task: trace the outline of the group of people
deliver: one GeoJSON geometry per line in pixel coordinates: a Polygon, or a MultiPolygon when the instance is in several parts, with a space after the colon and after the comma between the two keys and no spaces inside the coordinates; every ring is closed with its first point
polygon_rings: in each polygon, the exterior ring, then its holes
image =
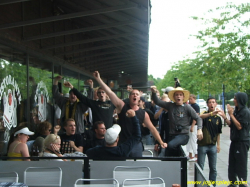
{"type": "MultiPolygon", "coordinates": [[[[217,104],[216,99],[212,97],[207,98],[208,111],[201,114],[195,100],[195,95],[191,94],[186,90],[179,87],[167,90],[160,100],[159,96],[159,92],[155,86],[151,86],[152,96],[152,101],[157,109],[154,113],[146,109],[147,107],[145,99],[141,97],[139,90],[134,89],[129,92],[129,97],[126,101],[121,99],[103,82],[98,71],[94,71],[93,75],[100,87],[96,90],[96,94],[89,92],[87,97],[80,92],[68,81],[64,85],[70,89],[68,98],[63,97],[60,93],[58,87],[58,83],[62,78],[62,76],[57,76],[54,81],[53,90],[53,96],[57,105],[61,110],[60,120],[65,122],[60,126],[59,124],[54,127],[54,134],[49,134],[52,128],[49,124],[45,132],[39,136],[44,138],[42,148],[43,156],[52,156],[61,157],[70,150],[76,152],[85,152],[89,157],[98,159],[110,157],[142,157],[143,148],[142,137],[147,142],[148,138],[152,135],[156,142],[155,150],[159,150],[160,146],[162,156],[180,156],[181,146],[187,144],[189,155],[195,162],[198,158],[198,165],[203,169],[206,155],[208,155],[210,171],[209,180],[216,181],[216,156],[220,149],[220,133],[222,133],[222,117],[231,129],[231,142],[229,156],[229,166],[228,173],[230,181],[236,181],[236,177],[245,181],[247,180],[247,153],[249,149],[250,112],[246,105],[248,99],[245,93],[236,93],[234,99],[235,109],[228,105],[227,107],[230,118],[228,120],[223,110],[216,108],[217,104]],[[93,124],[91,129],[86,130],[84,122],[84,114],[87,110],[91,111],[93,124]],[[113,119],[114,109],[118,113],[119,125],[113,123],[113,119]],[[155,127],[157,118],[159,126],[159,132],[155,127]],[[190,154],[194,151],[194,157],[190,154]],[[61,134],[63,128],[65,132],[61,134]],[[189,104],[185,103],[189,100],[189,104]]],[[[8,155],[13,157],[14,155],[19,156],[28,157],[29,153],[26,144],[29,135],[35,134],[26,127],[24,127],[16,130],[9,144],[8,155]]],[[[87,83],[93,88],[93,81],[88,79],[87,83]]]]}
{"type": "MultiPolygon", "coordinates": [[[[170,90],[166,90],[170,99],[169,101],[164,98],[160,100],[157,96],[157,91],[156,87],[152,87],[152,99],[156,105],[162,107],[161,116],[160,131],[162,136],[168,145],[164,155],[167,156],[176,156],[180,155],[180,145],[187,145],[187,149],[191,161],[197,161],[202,170],[203,169],[206,155],[208,156],[209,168],[209,179],[215,187],[217,173],[216,169],[217,155],[220,151],[220,135],[222,132],[222,118],[227,123],[230,128],[230,136],[231,142],[229,152],[228,179],[233,182],[228,186],[232,187],[237,186],[237,181],[247,181],[247,168],[248,154],[250,142],[250,111],[247,107],[248,97],[246,93],[239,92],[234,95],[234,108],[227,104],[228,115],[231,117],[228,119],[224,111],[218,108],[216,100],[214,97],[208,97],[207,102],[208,110],[200,114],[200,110],[197,104],[195,95],[191,94],[187,91],[179,87],[170,90]],[[189,104],[185,103],[189,100],[189,104]]],[[[245,184],[241,184],[238,186],[245,186],[245,184]]]]}

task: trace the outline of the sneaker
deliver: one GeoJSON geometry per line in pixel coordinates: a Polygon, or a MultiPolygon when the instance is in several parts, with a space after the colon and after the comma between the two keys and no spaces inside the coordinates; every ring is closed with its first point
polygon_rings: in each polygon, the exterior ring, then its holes
{"type": "Polygon", "coordinates": [[[190,158],[189,162],[196,162],[197,160],[197,158],[195,157],[191,159],[190,158]]]}

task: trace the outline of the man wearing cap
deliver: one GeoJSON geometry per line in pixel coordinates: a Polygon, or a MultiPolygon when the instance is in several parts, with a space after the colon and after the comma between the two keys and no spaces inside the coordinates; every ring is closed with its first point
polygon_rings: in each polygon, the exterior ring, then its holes
{"type": "MultiPolygon", "coordinates": [[[[109,96],[113,104],[116,108],[119,118],[119,124],[121,127],[120,139],[119,143],[122,143],[126,141],[133,133],[134,129],[130,119],[127,118],[126,115],[127,110],[132,109],[136,112],[136,115],[139,120],[140,124],[142,124],[150,130],[152,134],[162,147],[165,149],[166,145],[162,140],[157,130],[154,126],[150,120],[149,115],[143,110],[139,108],[138,103],[140,99],[140,91],[135,89],[130,92],[129,99],[129,103],[125,103],[103,82],[98,71],[95,71],[93,74],[96,80],[99,84],[109,96]]],[[[134,147],[129,156],[132,157],[142,157],[143,147],[142,143],[138,142],[134,147]]]]}
{"type": "Polygon", "coordinates": [[[58,81],[62,79],[62,76],[57,76],[56,78],[55,76],[53,87],[53,98],[55,99],[55,103],[58,105],[61,110],[61,126],[63,126],[63,122],[69,118],[73,118],[75,120],[76,124],[76,132],[77,134],[81,134],[84,133],[85,128],[84,125],[84,120],[83,116],[84,112],[89,108],[87,106],[78,100],[76,95],[70,90],[69,94],[69,98],[67,98],[61,95],[58,88],[58,81]]]}
{"type": "Polygon", "coordinates": [[[119,140],[119,136],[121,129],[120,125],[115,124],[110,128],[106,130],[105,136],[104,134],[106,145],[104,146],[97,146],[88,150],[86,153],[88,157],[95,159],[109,158],[118,157],[128,157],[129,154],[135,145],[139,142],[141,138],[141,134],[139,125],[139,121],[135,114],[134,110],[131,109],[126,112],[127,119],[128,117],[132,121],[133,127],[133,133],[131,137],[124,142],[118,146],[117,145],[119,140]]]}
{"type": "Polygon", "coordinates": [[[152,93],[152,100],[159,106],[166,109],[169,113],[168,118],[169,116],[169,130],[170,128],[169,137],[169,141],[165,154],[167,156],[180,156],[180,146],[183,145],[187,144],[189,137],[188,133],[189,133],[190,120],[191,116],[195,121],[196,119],[198,129],[197,136],[200,141],[203,137],[201,127],[202,129],[202,120],[199,116],[190,105],[184,103],[189,99],[189,95],[190,95],[189,91],[185,90],[180,87],[178,87],[168,93],[169,98],[175,103],[169,102],[165,102],[158,99],[156,95],[156,87],[152,85],[151,89],[152,93]]]}

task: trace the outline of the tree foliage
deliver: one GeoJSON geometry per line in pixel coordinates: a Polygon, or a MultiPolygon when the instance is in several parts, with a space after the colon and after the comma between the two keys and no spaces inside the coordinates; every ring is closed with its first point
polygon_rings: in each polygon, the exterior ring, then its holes
{"type": "Polygon", "coordinates": [[[177,77],[180,79],[182,87],[195,94],[213,94],[221,92],[223,83],[226,87],[226,91],[235,90],[250,93],[250,76],[249,72],[250,66],[249,60],[250,56],[250,36],[249,32],[250,20],[250,3],[246,3],[237,6],[232,4],[228,4],[224,7],[220,7],[215,10],[210,10],[208,14],[220,13],[218,17],[208,19],[195,17],[191,17],[195,20],[201,22],[207,27],[203,30],[198,31],[196,35],[192,36],[199,40],[201,44],[198,49],[193,54],[194,57],[185,59],[175,63],[167,73],[162,81],[156,85],[160,88],[173,85],[173,78],[177,77]]]}

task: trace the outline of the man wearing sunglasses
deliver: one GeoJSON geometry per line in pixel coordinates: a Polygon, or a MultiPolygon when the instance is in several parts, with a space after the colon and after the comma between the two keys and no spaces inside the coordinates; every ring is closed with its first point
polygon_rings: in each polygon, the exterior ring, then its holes
{"type": "MultiPolygon", "coordinates": [[[[75,88],[73,86],[70,82],[66,82],[68,83],[64,85],[67,87],[72,89],[71,90],[82,103],[91,108],[92,112],[93,123],[97,122],[98,121],[103,121],[106,127],[106,128],[110,128],[113,124],[113,114],[115,107],[111,101],[109,100],[107,100],[107,95],[103,88],[99,87],[97,91],[98,100],[96,100],[90,99],[85,96],[82,94],[75,88]]],[[[92,81],[93,80],[88,80],[89,82],[89,84],[91,84],[90,81],[92,81]]]]}

